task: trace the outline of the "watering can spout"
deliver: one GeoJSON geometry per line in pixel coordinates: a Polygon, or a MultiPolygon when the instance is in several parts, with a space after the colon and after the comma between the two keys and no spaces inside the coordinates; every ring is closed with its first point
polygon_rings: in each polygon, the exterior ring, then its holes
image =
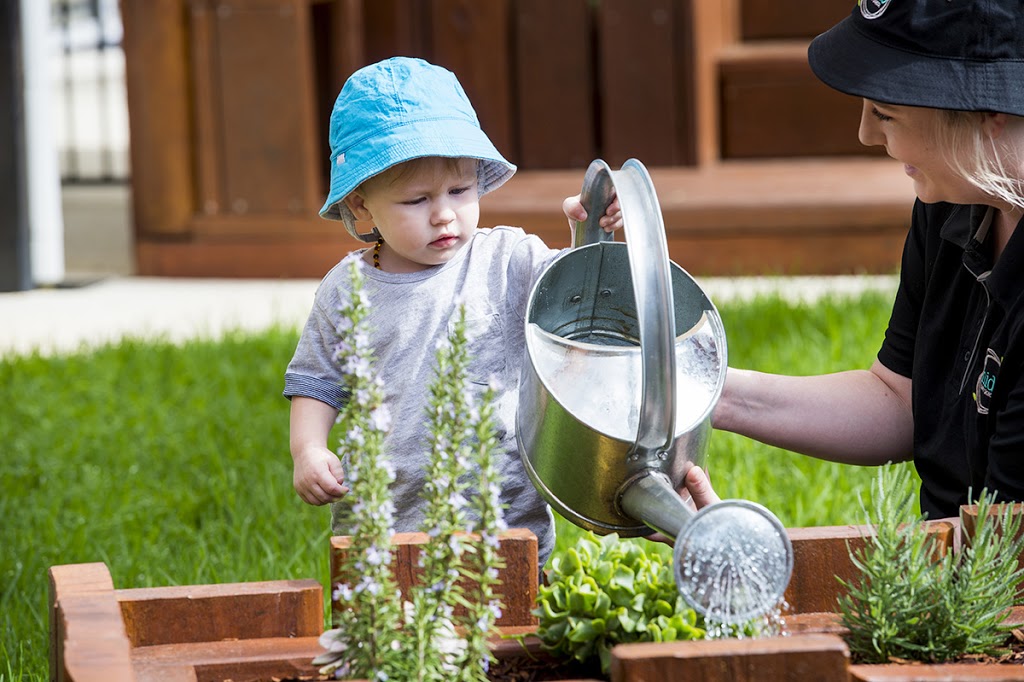
{"type": "Polygon", "coordinates": [[[659,471],[648,469],[627,481],[623,486],[619,499],[619,506],[626,515],[642,521],[652,529],[670,538],[677,537],[685,525],[696,513],[672,487],[669,478],[659,471]]]}

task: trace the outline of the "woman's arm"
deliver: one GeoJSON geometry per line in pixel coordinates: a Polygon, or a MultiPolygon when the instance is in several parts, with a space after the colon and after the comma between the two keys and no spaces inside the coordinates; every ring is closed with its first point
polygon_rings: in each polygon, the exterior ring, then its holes
{"type": "Polygon", "coordinates": [[[894,373],[876,360],[870,369],[815,376],[783,376],[729,368],[723,393],[713,415],[713,427],[744,435],[764,443],[827,460],[849,464],[875,465],[912,459],[913,421],[911,409],[911,379],[894,373]]]}

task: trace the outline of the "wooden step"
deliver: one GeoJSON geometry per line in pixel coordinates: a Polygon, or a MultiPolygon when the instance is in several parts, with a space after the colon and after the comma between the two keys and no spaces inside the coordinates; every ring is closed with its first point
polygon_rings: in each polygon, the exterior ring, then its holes
{"type": "MultiPolygon", "coordinates": [[[[898,268],[914,198],[913,186],[900,164],[890,159],[858,158],[832,158],[726,162],[702,168],[650,168],[663,214],[671,258],[694,275],[894,273],[898,268]]],[[[569,246],[568,224],[559,208],[564,197],[580,191],[582,171],[544,171],[518,174],[504,188],[483,199],[481,225],[517,224],[542,237],[550,246],[569,246]]]]}
{"type": "Polygon", "coordinates": [[[868,149],[859,143],[857,136],[861,107],[860,100],[831,89],[814,77],[807,60],[807,40],[735,44],[722,50],[718,56],[721,116],[721,155],[726,159],[847,155],[868,156],[883,154],[880,150],[868,149]]]}
{"type": "Polygon", "coordinates": [[[802,4],[797,7],[782,5],[774,0],[741,0],[740,11],[740,34],[743,41],[760,40],[772,40],[802,38],[811,38],[828,29],[849,14],[854,4],[851,0],[816,0],[802,4]]]}
{"type": "MultiPolygon", "coordinates": [[[[728,161],[700,168],[655,168],[651,171],[663,210],[671,258],[695,275],[822,274],[892,273],[897,270],[914,199],[911,181],[904,175],[902,166],[890,159],[848,157],[728,161]]],[[[312,217],[290,229],[264,233],[202,234],[186,239],[138,244],[139,274],[157,276],[224,277],[322,277],[346,252],[363,246],[346,235],[341,225],[312,217]]],[[[524,171],[481,201],[481,226],[514,225],[541,236],[551,247],[560,248],[570,245],[568,224],[560,208],[564,198],[580,192],[584,168],[558,171],[524,171]]]]}

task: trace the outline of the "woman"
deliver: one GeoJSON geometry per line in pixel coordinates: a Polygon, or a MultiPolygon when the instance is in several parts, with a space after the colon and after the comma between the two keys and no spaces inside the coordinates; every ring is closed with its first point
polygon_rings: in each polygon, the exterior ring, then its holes
{"type": "MultiPolygon", "coordinates": [[[[983,488],[998,491],[998,500],[1024,500],[1024,229],[1020,229],[1024,215],[1024,4],[1019,0],[936,2],[929,0],[861,0],[850,16],[812,42],[808,53],[813,72],[830,87],[864,99],[858,139],[865,145],[884,146],[890,156],[903,163],[917,194],[893,311],[878,357],[869,369],[806,377],[791,377],[731,368],[713,419],[714,426],[787,449],[842,463],[869,465],[913,459],[922,480],[921,508],[931,518],[951,517],[983,488]]],[[[687,488],[699,507],[718,500],[704,473],[694,468],[687,477],[687,488]]],[[[586,217],[576,197],[562,205],[570,219],[586,217]]]]}

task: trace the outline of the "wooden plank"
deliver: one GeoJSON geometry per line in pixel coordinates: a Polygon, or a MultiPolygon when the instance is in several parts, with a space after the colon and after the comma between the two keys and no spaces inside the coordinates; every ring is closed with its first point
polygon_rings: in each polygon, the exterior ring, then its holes
{"type": "Polygon", "coordinates": [[[130,148],[134,227],[136,235],[183,234],[195,206],[192,163],[193,135],[190,122],[191,98],[188,45],[188,25],[184,0],[122,0],[121,7],[124,35],[126,86],[131,136],[130,148]]]}
{"type": "MultiPolygon", "coordinates": [[[[536,601],[539,576],[538,569],[537,541],[533,533],[525,529],[510,529],[499,536],[499,555],[505,560],[505,566],[499,573],[500,585],[495,589],[502,602],[502,615],[495,623],[501,627],[524,626],[535,626],[538,620],[530,613],[536,601]]],[[[422,571],[418,566],[421,548],[430,540],[425,533],[396,533],[392,539],[393,555],[392,570],[399,588],[404,595],[419,582],[422,571]]],[[[342,567],[352,539],[344,535],[331,537],[331,586],[335,585],[342,581],[342,567]]],[[[464,612],[461,608],[457,608],[456,613],[464,612]]]]}
{"type": "Polygon", "coordinates": [[[330,162],[329,157],[329,131],[330,119],[336,99],[345,82],[352,73],[366,63],[364,0],[332,0],[328,2],[314,2],[310,7],[310,22],[313,39],[315,83],[314,87],[316,120],[313,130],[316,142],[315,152],[318,174],[324,188],[329,187],[330,162]]]}
{"type": "Polygon", "coordinates": [[[302,215],[317,212],[322,196],[320,162],[316,151],[317,139],[309,8],[304,0],[221,0],[217,6],[215,59],[219,91],[222,138],[220,163],[224,173],[222,211],[243,215],[254,214],[302,215]]]}
{"type": "MultiPolygon", "coordinates": [[[[651,169],[666,225],[670,257],[695,275],[892,273],[897,271],[914,199],[913,186],[900,165],[887,159],[853,158],[739,161],[694,168],[651,169]]],[[[161,276],[291,277],[320,277],[346,253],[361,246],[332,223],[314,218],[282,220],[222,217],[193,220],[195,238],[185,241],[145,239],[138,242],[139,274],[161,276]]],[[[569,247],[569,228],[560,208],[563,198],[581,191],[582,171],[523,171],[481,202],[481,226],[518,225],[543,238],[553,248],[569,247]]]]}
{"type": "MultiPolygon", "coordinates": [[[[794,550],[794,564],[792,578],[784,596],[793,613],[836,612],[838,597],[846,592],[836,577],[848,583],[858,583],[859,573],[850,558],[850,551],[860,551],[865,545],[865,539],[873,530],[867,526],[830,526],[787,529],[794,550]]],[[[936,551],[942,553],[953,550],[954,524],[947,520],[926,522],[925,529],[934,538],[936,551]]]]}
{"type": "Polygon", "coordinates": [[[516,93],[512,100],[516,111],[515,120],[520,147],[515,162],[523,169],[585,168],[596,156],[595,97],[593,60],[592,19],[589,0],[519,0],[512,5],[515,15],[516,93]]]}
{"type": "MultiPolygon", "coordinates": [[[[962,534],[960,539],[964,546],[972,546],[979,520],[977,504],[961,506],[960,514],[962,534]]],[[[1001,515],[1005,512],[1008,502],[991,506],[988,511],[988,523],[997,523],[1001,521],[1001,515]]],[[[1024,503],[1012,503],[1009,508],[1012,516],[1019,517],[1024,511],[1024,503]]],[[[1024,593],[1024,580],[1016,586],[1018,594],[1024,593]]],[[[1018,568],[1024,565],[1024,554],[1017,557],[1018,568]]],[[[1024,526],[1017,531],[1018,539],[1024,532],[1024,526]]]]}
{"type": "Polygon", "coordinates": [[[730,639],[618,645],[612,649],[611,674],[613,679],[623,682],[686,680],[700,680],[704,682],[788,682],[792,680],[815,680],[819,682],[848,682],[849,651],[844,641],[839,636],[823,634],[807,634],[757,639],[730,639]]]}
{"type": "Polygon", "coordinates": [[[1017,665],[958,663],[911,665],[899,663],[889,664],[869,664],[851,665],[849,669],[849,682],[1024,682],[1024,667],[1017,665]]]}
{"type": "Polygon", "coordinates": [[[395,56],[419,57],[433,62],[430,0],[363,0],[365,64],[370,64],[395,56]]]}
{"type": "Polygon", "coordinates": [[[109,570],[101,563],[52,566],[49,570],[50,626],[50,678],[52,682],[135,682],[135,675],[131,664],[130,645],[116,600],[109,570]]]}
{"type": "Polygon", "coordinates": [[[857,134],[861,111],[860,100],[828,88],[814,76],[807,62],[805,42],[782,42],[732,47],[722,52],[720,64],[722,108],[722,158],[775,158],[799,156],[885,156],[884,147],[866,147],[859,142],[857,134]]]}
{"type": "Polygon", "coordinates": [[[773,0],[742,0],[740,11],[741,25],[741,40],[747,41],[804,38],[811,38],[825,31],[844,18],[850,13],[852,4],[849,0],[816,0],[800,6],[799,11],[787,11],[773,0]]]}
{"type": "Polygon", "coordinates": [[[189,667],[194,669],[199,680],[317,680],[316,667],[311,664],[312,659],[324,651],[318,641],[318,637],[301,636],[297,637],[269,637],[257,639],[214,641],[146,646],[133,649],[132,660],[137,669],[149,679],[165,680],[165,672],[189,667]]]}
{"type": "Polygon", "coordinates": [[[670,0],[604,0],[599,4],[597,25],[600,99],[601,143],[600,156],[615,167],[629,158],[640,158],[650,167],[681,164],[687,161],[680,152],[677,134],[681,112],[677,100],[674,25],[675,4],[670,0]]]}
{"type": "Polygon", "coordinates": [[[699,103],[697,95],[697,59],[698,39],[695,35],[695,0],[675,0],[674,23],[673,27],[675,76],[674,91],[677,109],[675,138],[677,146],[677,165],[693,166],[697,165],[699,156],[699,103]]]}
{"type": "Polygon", "coordinates": [[[220,141],[222,137],[220,107],[220,89],[215,66],[216,58],[215,20],[216,10],[209,2],[192,2],[190,9],[191,40],[190,45],[193,84],[195,96],[192,100],[195,123],[195,170],[196,198],[199,212],[208,215],[217,215],[223,207],[223,184],[220,169],[220,141]]]}
{"type": "Polygon", "coordinates": [[[282,580],[278,581],[124,589],[115,592],[123,616],[126,630],[133,647],[140,647],[208,641],[253,639],[279,637],[313,637],[321,634],[323,623],[323,587],[316,580],[282,580]]]}
{"type": "Polygon", "coordinates": [[[510,0],[434,0],[431,4],[432,44],[433,61],[455,73],[476,110],[481,126],[497,149],[511,161],[516,155],[511,96],[512,92],[511,21],[510,0]]]}
{"type": "MultiPolygon", "coordinates": [[[[785,231],[740,231],[727,229],[703,232],[671,231],[667,234],[670,257],[694,276],[892,274],[898,271],[906,230],[900,226],[871,227],[850,223],[843,230],[818,233],[808,229],[785,231]]],[[[305,237],[295,241],[272,240],[159,242],[146,240],[138,245],[138,273],[143,276],[173,277],[276,278],[320,278],[344,256],[345,250],[338,240],[305,237]]],[[[569,247],[566,229],[557,221],[553,227],[539,222],[530,229],[556,247],[569,247]]]]}
{"type": "Polygon", "coordinates": [[[336,0],[325,5],[328,12],[328,25],[330,32],[327,37],[329,56],[329,84],[334,85],[328,89],[333,94],[337,93],[351,74],[366,63],[365,26],[364,0],[336,0]]]}
{"type": "Polygon", "coordinates": [[[691,0],[688,7],[691,24],[689,35],[692,42],[693,86],[695,105],[694,139],[696,162],[699,167],[721,160],[720,143],[720,103],[718,61],[721,49],[738,41],[738,0],[691,0]]]}
{"type": "Polygon", "coordinates": [[[286,234],[276,238],[173,241],[148,240],[137,243],[137,272],[143,276],[251,278],[321,278],[351,250],[356,247],[354,241],[346,242],[337,238],[318,238],[310,235],[290,240],[286,234]]]}

